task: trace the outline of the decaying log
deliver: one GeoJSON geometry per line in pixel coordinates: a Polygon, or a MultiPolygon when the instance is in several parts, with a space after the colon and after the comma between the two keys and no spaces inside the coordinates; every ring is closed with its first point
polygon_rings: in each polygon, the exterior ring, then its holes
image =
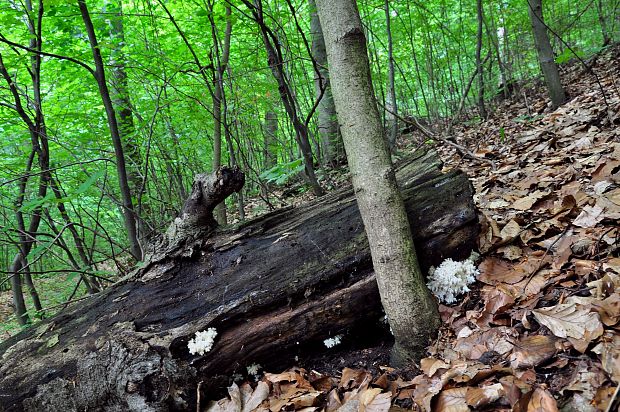
{"type": "MultiPolygon", "coordinates": [[[[382,314],[363,226],[352,192],[348,189],[338,191],[300,207],[276,211],[232,228],[219,228],[209,236],[198,237],[178,251],[156,259],[135,274],[101,293],[74,304],[60,314],[37,325],[0,344],[0,410],[61,411],[155,411],[196,409],[197,387],[205,388],[200,399],[209,399],[211,388],[228,386],[231,375],[256,362],[269,370],[284,368],[311,354],[325,350],[322,340],[339,333],[354,338],[370,325],[377,325],[382,314]],[[215,327],[219,333],[211,351],[202,356],[190,355],[187,344],[196,332],[215,327]]],[[[458,170],[441,173],[441,164],[435,152],[419,151],[399,166],[398,178],[403,191],[423,271],[449,257],[460,259],[468,256],[477,239],[478,225],[472,198],[473,190],[465,175],[458,170]]]]}

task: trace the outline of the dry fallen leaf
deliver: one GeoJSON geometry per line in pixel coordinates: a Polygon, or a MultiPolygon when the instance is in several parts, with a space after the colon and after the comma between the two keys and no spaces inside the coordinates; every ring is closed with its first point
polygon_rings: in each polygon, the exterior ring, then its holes
{"type": "Polygon", "coordinates": [[[254,390],[246,382],[240,389],[236,383],[234,383],[228,389],[230,399],[226,398],[216,402],[211,401],[205,410],[207,412],[249,412],[255,410],[269,395],[269,387],[265,382],[261,381],[254,390]]]}
{"type": "Polygon", "coordinates": [[[582,211],[572,223],[576,226],[586,228],[590,228],[596,226],[604,217],[603,213],[603,209],[597,205],[593,206],[585,205],[582,211]]]}
{"type": "Polygon", "coordinates": [[[359,397],[360,404],[359,407],[359,412],[385,412],[389,411],[391,404],[391,393],[381,393],[382,390],[379,388],[370,388],[360,392],[359,397]]]}
{"type": "Polygon", "coordinates": [[[510,220],[502,229],[500,233],[500,234],[502,241],[506,241],[510,239],[514,239],[518,236],[521,231],[521,228],[519,224],[514,220],[510,220]]]}
{"type": "Polygon", "coordinates": [[[474,408],[480,408],[492,404],[503,396],[504,396],[505,392],[503,385],[500,383],[490,385],[481,387],[472,387],[468,388],[466,395],[466,401],[468,405],[474,408]]]}
{"type": "Polygon", "coordinates": [[[497,258],[492,257],[484,260],[479,266],[480,273],[477,278],[482,282],[491,285],[496,285],[500,283],[504,283],[513,284],[518,282],[525,278],[529,273],[524,270],[520,267],[513,264],[497,258]]]}
{"type": "Polygon", "coordinates": [[[555,344],[556,339],[551,336],[538,335],[523,337],[515,346],[514,350],[510,357],[511,365],[514,369],[521,368],[528,368],[537,366],[551,358],[557,351],[555,344]]]}
{"type": "Polygon", "coordinates": [[[362,369],[358,369],[344,368],[342,372],[342,376],[339,384],[339,388],[346,390],[357,388],[361,386],[370,382],[372,378],[370,373],[362,369]]]}
{"type": "Polygon", "coordinates": [[[441,392],[437,397],[436,403],[432,411],[441,412],[469,412],[470,409],[467,403],[466,397],[468,389],[467,387],[448,389],[441,392]]]}
{"type": "Polygon", "coordinates": [[[342,403],[338,394],[338,393],[337,389],[332,389],[329,393],[327,397],[327,404],[325,410],[325,412],[333,412],[335,411],[342,406],[342,403]]]}
{"type": "Polygon", "coordinates": [[[603,331],[603,326],[597,313],[591,312],[588,308],[572,303],[566,303],[554,306],[537,309],[532,311],[538,322],[550,329],[555,336],[562,338],[572,338],[576,340],[586,340],[588,344],[592,340],[602,335],[603,331]]]}
{"type": "Polygon", "coordinates": [[[611,378],[616,384],[620,384],[620,337],[617,333],[600,343],[592,349],[592,352],[596,353],[600,356],[603,369],[608,373],[611,378]]]}
{"type": "Polygon", "coordinates": [[[524,395],[518,402],[513,409],[514,412],[558,412],[557,403],[551,394],[545,389],[539,387],[524,395]]]}
{"type": "Polygon", "coordinates": [[[427,376],[432,377],[438,369],[449,368],[449,364],[446,363],[441,360],[434,358],[425,358],[420,361],[421,369],[427,376]]]}
{"type": "Polygon", "coordinates": [[[322,395],[322,392],[302,388],[290,387],[287,391],[278,396],[271,398],[269,404],[269,408],[271,412],[278,412],[285,408],[294,408],[295,410],[316,405],[320,396],[322,395]]]}
{"type": "Polygon", "coordinates": [[[546,196],[550,194],[550,192],[537,191],[524,197],[519,199],[513,203],[511,207],[517,210],[524,211],[529,209],[538,201],[546,196]]]}

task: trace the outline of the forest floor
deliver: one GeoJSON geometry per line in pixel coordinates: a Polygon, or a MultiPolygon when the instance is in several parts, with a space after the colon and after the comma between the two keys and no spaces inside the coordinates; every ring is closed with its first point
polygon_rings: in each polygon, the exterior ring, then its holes
{"type": "MultiPolygon", "coordinates": [[[[251,405],[263,411],[292,410],[358,411],[375,412],[404,409],[457,412],[470,410],[507,411],[618,411],[620,376],[620,47],[615,47],[591,62],[595,75],[577,62],[564,66],[561,73],[570,96],[568,103],[552,112],[543,85],[536,81],[518,86],[512,98],[489,103],[490,117],[481,123],[471,111],[472,120],[456,123],[451,137],[467,154],[437,140],[432,141],[415,131],[400,138],[399,156],[405,156],[421,144],[434,144],[442,156],[446,169],[459,168],[467,172],[476,191],[475,197],[481,223],[479,274],[470,291],[454,305],[440,305],[443,326],[418,367],[398,371],[388,367],[390,340],[379,336],[369,349],[342,345],[327,349],[322,357],[300,361],[300,366],[281,373],[265,371],[229,389],[232,397],[212,403],[210,410],[235,412],[251,405]]],[[[330,190],[347,184],[348,177],[343,168],[323,177],[322,183],[330,190]]],[[[0,293],[0,320],[9,316],[10,291],[0,293]]],[[[285,200],[289,204],[299,204],[312,196],[307,192],[285,200]]],[[[249,217],[259,212],[261,200],[249,200],[249,217]]],[[[430,130],[441,128],[437,125],[429,125],[430,130]]]]}
{"type": "MultiPolygon", "coordinates": [[[[265,410],[320,410],[382,411],[407,409],[450,412],[474,410],[513,411],[616,411],[619,405],[620,363],[620,86],[620,48],[615,48],[588,62],[594,69],[588,72],[578,61],[563,67],[563,78],[570,95],[568,103],[552,112],[543,86],[537,81],[518,87],[512,99],[492,101],[491,116],[483,122],[475,120],[455,124],[452,137],[466,152],[435,141],[448,169],[461,168],[467,172],[475,188],[481,223],[479,274],[470,292],[460,297],[458,304],[440,306],[443,325],[436,340],[429,347],[419,369],[397,370],[387,367],[391,342],[384,341],[369,349],[338,347],[325,350],[325,356],[306,361],[282,373],[258,375],[254,381],[229,388],[231,396],[211,405],[211,410],[235,411],[251,404],[265,410]]],[[[405,155],[427,139],[415,132],[402,138],[400,151],[405,155]]]]}

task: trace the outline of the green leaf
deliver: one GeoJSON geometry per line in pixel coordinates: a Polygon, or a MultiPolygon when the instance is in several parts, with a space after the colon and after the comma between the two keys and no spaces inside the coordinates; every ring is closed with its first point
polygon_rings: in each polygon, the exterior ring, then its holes
{"type": "Polygon", "coordinates": [[[297,159],[291,162],[277,165],[272,168],[265,171],[261,173],[260,177],[270,183],[274,183],[280,185],[285,183],[292,177],[304,170],[304,165],[302,159],[297,159]]]}
{"type": "Polygon", "coordinates": [[[99,170],[91,175],[84,183],[82,183],[74,193],[74,195],[82,194],[88,190],[97,180],[105,174],[105,170],[99,170]]]}

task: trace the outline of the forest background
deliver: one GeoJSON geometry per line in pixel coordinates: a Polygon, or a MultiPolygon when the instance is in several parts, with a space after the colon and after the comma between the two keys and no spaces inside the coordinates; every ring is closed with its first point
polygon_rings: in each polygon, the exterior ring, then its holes
{"type": "MultiPolygon", "coordinates": [[[[210,171],[222,164],[237,165],[246,172],[246,186],[217,216],[221,222],[233,223],[288,203],[283,186],[315,197],[336,185],[345,163],[329,95],[324,49],[312,2],[291,0],[239,1],[118,1],[1,0],[0,11],[0,287],[4,301],[11,300],[11,311],[0,312],[0,337],[5,338],[36,319],[49,316],[69,301],[94,293],[130,271],[146,252],[147,246],[179,212],[195,174],[210,171]]],[[[357,1],[366,31],[374,86],[386,129],[386,135],[398,156],[397,134],[411,122],[441,127],[448,138],[452,115],[464,122],[480,122],[501,98],[520,92],[517,86],[539,81],[540,69],[533,40],[527,1],[515,0],[467,2],[462,0],[404,1],[363,1],[357,1]]],[[[620,0],[547,1],[543,11],[558,64],[590,56],[619,38],[620,30],[620,0]]]]}

